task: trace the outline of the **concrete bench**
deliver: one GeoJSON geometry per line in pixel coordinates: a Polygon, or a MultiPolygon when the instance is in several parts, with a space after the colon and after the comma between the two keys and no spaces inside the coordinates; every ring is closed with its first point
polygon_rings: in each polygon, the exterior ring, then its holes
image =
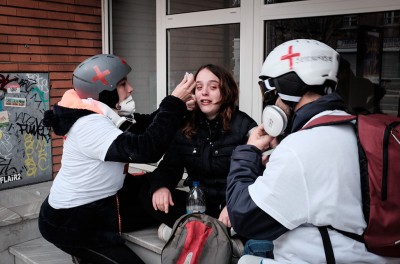
{"type": "MultiPolygon", "coordinates": [[[[14,255],[15,260],[15,264],[72,264],[72,257],[41,237],[26,242],[11,246],[9,249],[10,254],[14,255]]],[[[127,245],[146,263],[153,264],[161,264],[161,256],[160,256],[162,248],[165,243],[157,238],[157,228],[150,228],[134,232],[122,234],[127,241],[127,245]]]]}

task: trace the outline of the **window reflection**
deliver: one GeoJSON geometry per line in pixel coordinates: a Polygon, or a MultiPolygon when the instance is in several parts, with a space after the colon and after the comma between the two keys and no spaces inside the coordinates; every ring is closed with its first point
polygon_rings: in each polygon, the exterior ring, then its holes
{"type": "Polygon", "coordinates": [[[397,24],[397,26],[400,22],[400,11],[395,11],[391,12],[385,12],[384,15],[384,24],[387,25],[392,25],[397,24]]]}
{"type": "Polygon", "coordinates": [[[264,3],[267,4],[275,4],[280,3],[291,2],[302,1],[306,1],[304,0],[265,0],[264,3]]]}
{"type": "Polygon", "coordinates": [[[184,13],[201,11],[221,9],[225,8],[240,7],[240,0],[200,0],[202,1],[196,0],[168,0],[167,3],[167,15],[177,14],[184,13]]]}
{"type": "Polygon", "coordinates": [[[393,115],[399,115],[400,87],[400,34],[399,11],[385,12],[350,15],[292,19],[275,21],[267,21],[265,26],[267,39],[265,50],[265,56],[276,46],[290,39],[303,38],[319,40],[329,45],[340,53],[342,58],[339,74],[338,91],[343,97],[350,110],[355,113],[374,113],[381,112],[393,115]]]}
{"type": "Polygon", "coordinates": [[[157,109],[156,94],[156,4],[155,0],[150,1],[132,0],[128,1],[118,0],[113,0],[112,8],[113,18],[112,28],[113,38],[113,53],[126,59],[133,69],[128,76],[128,80],[134,88],[134,96],[136,104],[136,110],[140,113],[150,113],[157,109]]]}
{"type": "Polygon", "coordinates": [[[232,70],[235,80],[239,83],[239,71],[240,29],[239,24],[228,24],[226,25],[221,25],[173,29],[168,30],[168,93],[169,94],[183,78],[185,72],[189,72],[194,73],[201,65],[210,63],[219,65],[232,70]]]}

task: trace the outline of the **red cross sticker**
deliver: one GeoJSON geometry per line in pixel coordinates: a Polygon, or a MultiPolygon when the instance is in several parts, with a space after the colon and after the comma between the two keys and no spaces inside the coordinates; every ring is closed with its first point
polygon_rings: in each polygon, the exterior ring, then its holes
{"type": "Polygon", "coordinates": [[[102,72],[100,70],[98,66],[97,65],[92,68],[95,70],[96,74],[97,75],[92,78],[93,83],[94,82],[95,82],[99,80],[105,85],[109,84],[108,83],[106,79],[105,80],[105,76],[106,76],[110,74],[110,71],[108,69],[102,72]]]}
{"type": "Polygon", "coordinates": [[[295,57],[299,57],[300,55],[300,53],[292,53],[293,46],[291,46],[293,45],[289,46],[289,49],[288,54],[285,55],[281,57],[281,60],[284,60],[289,59],[289,69],[292,69],[293,67],[293,58],[295,57]]]}

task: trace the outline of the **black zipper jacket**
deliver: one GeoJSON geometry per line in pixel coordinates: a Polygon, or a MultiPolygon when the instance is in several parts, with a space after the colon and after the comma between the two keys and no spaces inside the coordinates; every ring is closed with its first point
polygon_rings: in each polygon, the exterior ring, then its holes
{"type": "Polygon", "coordinates": [[[258,124],[245,113],[236,109],[233,115],[230,125],[230,131],[224,131],[221,122],[218,118],[210,121],[203,116],[200,121],[199,128],[196,135],[189,139],[184,136],[181,129],[176,135],[173,143],[156,169],[150,176],[150,195],[159,188],[166,187],[171,190],[175,188],[182,177],[185,168],[188,175],[185,185],[191,186],[191,181],[199,181],[201,187],[206,193],[207,200],[212,199],[219,204],[225,203],[226,179],[228,174],[232,152],[236,146],[247,143],[248,132],[258,124]]]}
{"type": "MultiPolygon", "coordinates": [[[[148,115],[135,114],[136,124],[130,127],[129,131],[123,133],[117,137],[109,148],[104,161],[146,163],[157,162],[162,156],[173,139],[176,132],[181,125],[187,110],[185,103],[181,100],[173,96],[167,96],[161,103],[158,110],[152,114],[148,115]]],[[[94,114],[94,112],[86,109],[69,108],[68,106],[59,106],[57,103],[52,109],[45,112],[44,119],[44,125],[52,127],[55,134],[61,136],[66,135],[74,123],[80,118],[90,114],[94,114]]],[[[121,127],[123,131],[128,122],[125,122],[121,127]]]]}

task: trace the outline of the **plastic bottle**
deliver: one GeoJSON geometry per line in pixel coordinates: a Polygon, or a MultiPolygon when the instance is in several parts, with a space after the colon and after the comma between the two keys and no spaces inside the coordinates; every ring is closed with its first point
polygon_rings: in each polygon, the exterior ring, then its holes
{"type": "Polygon", "coordinates": [[[186,212],[187,214],[192,213],[205,213],[206,209],[206,200],[204,192],[203,192],[199,186],[199,182],[197,181],[193,181],[193,186],[189,192],[187,197],[186,206],[186,212]]]}

